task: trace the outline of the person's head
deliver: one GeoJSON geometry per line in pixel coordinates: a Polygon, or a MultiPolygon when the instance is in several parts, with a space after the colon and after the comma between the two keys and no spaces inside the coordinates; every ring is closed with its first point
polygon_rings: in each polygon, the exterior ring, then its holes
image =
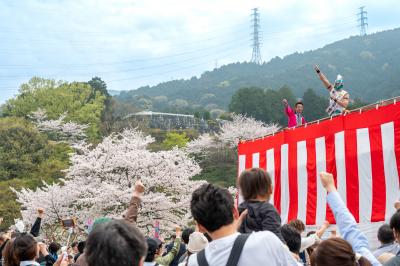
{"type": "Polygon", "coordinates": [[[305,230],[305,224],[299,219],[294,219],[289,222],[289,225],[293,226],[300,234],[304,232],[305,230]]]}
{"type": "Polygon", "coordinates": [[[303,102],[299,101],[297,103],[296,101],[295,108],[295,112],[301,114],[303,111],[304,107],[303,102]]]}
{"type": "Polygon", "coordinates": [[[77,249],[79,253],[83,253],[85,248],[86,242],[87,241],[80,241],[77,245],[77,249]]]}
{"type": "Polygon", "coordinates": [[[87,262],[89,266],[136,266],[143,265],[143,261],[146,254],[147,247],[145,239],[142,233],[138,229],[137,227],[125,221],[119,220],[114,220],[109,222],[101,224],[95,227],[90,234],[86,242],[85,253],[87,262]]]}
{"type": "Polygon", "coordinates": [[[334,84],[334,89],[338,91],[342,90],[343,88],[343,77],[339,74],[338,74],[334,84]]]}
{"type": "Polygon", "coordinates": [[[171,235],[170,239],[172,242],[175,241],[176,237],[176,235],[174,234],[172,235],[171,235]]]}
{"type": "Polygon", "coordinates": [[[357,260],[356,255],[353,250],[350,244],[346,240],[339,238],[331,238],[321,242],[317,248],[314,251],[311,257],[311,266],[335,266],[339,265],[344,266],[357,266],[355,265],[363,266],[367,266],[371,265],[368,260],[362,257],[357,260]]]}
{"type": "Polygon", "coordinates": [[[194,228],[188,227],[190,228],[185,228],[182,233],[182,241],[186,244],[188,244],[189,240],[189,236],[195,231],[194,228]]]}
{"type": "Polygon", "coordinates": [[[392,243],[396,240],[395,239],[393,231],[388,224],[383,224],[378,230],[377,236],[379,241],[383,244],[387,244],[392,243]]]}
{"type": "Polygon", "coordinates": [[[78,246],[78,241],[77,243],[76,241],[72,243],[71,246],[72,250],[75,254],[78,253],[79,253],[78,246]]]}
{"type": "Polygon", "coordinates": [[[20,265],[20,261],[26,261],[35,260],[39,254],[39,250],[38,245],[34,237],[29,234],[23,234],[7,242],[4,252],[3,251],[5,265],[9,266],[20,265]]]}
{"type": "Polygon", "coordinates": [[[220,229],[225,226],[232,225],[235,219],[239,217],[238,212],[234,206],[234,201],[232,196],[227,189],[221,188],[212,184],[204,184],[193,192],[190,205],[192,215],[195,221],[197,222],[200,232],[207,232],[212,233],[220,229]]]}
{"type": "Polygon", "coordinates": [[[145,260],[145,262],[153,262],[156,258],[157,256],[161,255],[162,251],[162,241],[156,238],[148,237],[146,238],[147,246],[147,254],[145,260]]]}
{"type": "Polygon", "coordinates": [[[199,252],[205,248],[208,244],[208,241],[206,237],[202,233],[198,232],[194,232],[190,235],[189,240],[189,242],[187,248],[188,251],[192,254],[198,253],[199,252]]]}
{"type": "Polygon", "coordinates": [[[301,236],[297,229],[292,226],[288,224],[286,224],[281,227],[281,232],[282,236],[286,243],[286,244],[291,252],[297,254],[301,253],[300,252],[301,244],[301,236]]]}
{"type": "Polygon", "coordinates": [[[398,242],[400,242],[400,212],[398,209],[392,216],[389,223],[390,227],[393,231],[395,237],[398,242]]]}
{"type": "Polygon", "coordinates": [[[55,254],[60,250],[61,246],[59,243],[53,242],[51,243],[50,244],[48,248],[49,249],[49,253],[55,254]]]}
{"type": "Polygon", "coordinates": [[[258,198],[262,198],[268,200],[272,192],[272,184],[271,179],[268,173],[264,170],[260,168],[254,168],[243,171],[241,174],[238,181],[239,188],[244,199],[245,200],[249,200],[258,198]]]}

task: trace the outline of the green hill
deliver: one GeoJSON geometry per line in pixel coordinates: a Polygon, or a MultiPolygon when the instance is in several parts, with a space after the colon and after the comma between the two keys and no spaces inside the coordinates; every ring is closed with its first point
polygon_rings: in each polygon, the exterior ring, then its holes
{"type": "Polygon", "coordinates": [[[227,110],[231,97],[240,87],[257,87],[277,89],[285,85],[291,88],[297,97],[301,97],[308,88],[313,88],[317,93],[324,94],[325,92],[321,83],[313,71],[312,66],[317,63],[332,82],[339,72],[344,78],[345,86],[353,98],[358,98],[366,102],[370,102],[391,97],[400,94],[400,28],[361,37],[360,36],[352,37],[327,45],[322,48],[302,53],[294,53],[283,58],[277,57],[261,65],[250,63],[237,63],[226,65],[212,71],[204,72],[200,78],[193,77],[187,80],[176,80],[162,83],[151,87],[147,86],[134,90],[122,92],[114,98],[121,103],[128,104],[133,104],[142,109],[147,109],[163,111],[170,111],[181,107],[194,108],[205,108],[209,110],[222,109],[227,110]]]}

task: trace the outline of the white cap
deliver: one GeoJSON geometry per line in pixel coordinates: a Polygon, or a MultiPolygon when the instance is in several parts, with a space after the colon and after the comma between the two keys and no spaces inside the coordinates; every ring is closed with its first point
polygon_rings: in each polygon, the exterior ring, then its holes
{"type": "Polygon", "coordinates": [[[199,252],[204,249],[208,245],[208,241],[207,239],[202,233],[198,232],[193,232],[189,237],[188,248],[187,246],[188,251],[194,254],[199,252]]]}

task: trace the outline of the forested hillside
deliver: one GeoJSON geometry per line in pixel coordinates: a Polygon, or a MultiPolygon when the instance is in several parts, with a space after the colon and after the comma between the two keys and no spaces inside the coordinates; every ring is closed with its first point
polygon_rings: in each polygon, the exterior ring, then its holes
{"type": "Polygon", "coordinates": [[[319,49],[302,53],[295,53],[282,58],[276,57],[267,63],[260,65],[249,63],[234,63],[204,73],[198,78],[194,77],[188,80],[177,80],[161,83],[152,87],[146,86],[135,90],[122,92],[114,98],[126,108],[133,105],[137,108],[164,111],[185,111],[198,110],[204,108],[209,111],[222,109],[227,110],[232,96],[238,89],[245,87],[257,87],[277,90],[285,85],[292,89],[296,97],[302,97],[304,92],[311,87],[318,94],[327,93],[311,67],[317,63],[332,82],[338,73],[344,76],[345,88],[349,90],[352,97],[360,99],[364,102],[370,102],[391,97],[400,94],[400,28],[360,37],[353,37],[333,43],[319,49]]]}

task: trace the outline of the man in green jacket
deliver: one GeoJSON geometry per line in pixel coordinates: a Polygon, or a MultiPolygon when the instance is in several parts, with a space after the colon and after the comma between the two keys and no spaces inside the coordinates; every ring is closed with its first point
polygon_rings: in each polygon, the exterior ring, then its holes
{"type": "Polygon", "coordinates": [[[173,247],[172,248],[165,256],[162,256],[163,252],[162,242],[159,239],[155,238],[147,238],[148,251],[147,255],[145,259],[144,266],[153,266],[157,265],[162,266],[168,266],[173,260],[179,251],[181,242],[181,229],[180,227],[176,227],[175,232],[176,232],[176,236],[173,247]]]}

